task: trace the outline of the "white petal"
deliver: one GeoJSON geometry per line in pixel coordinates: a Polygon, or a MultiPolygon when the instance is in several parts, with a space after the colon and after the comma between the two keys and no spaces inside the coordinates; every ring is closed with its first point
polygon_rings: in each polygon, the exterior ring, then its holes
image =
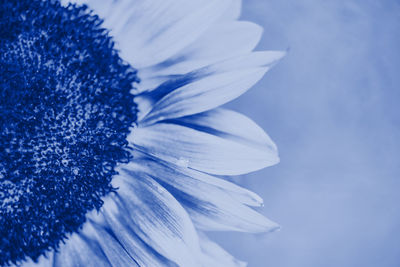
{"type": "Polygon", "coordinates": [[[126,207],[116,204],[113,199],[108,198],[105,202],[105,204],[102,208],[102,213],[106,219],[109,226],[111,230],[118,240],[123,246],[126,251],[135,259],[136,263],[140,266],[152,266],[156,267],[175,266],[175,264],[159,254],[151,247],[138,237],[134,230],[132,230],[130,221],[129,216],[125,215],[130,213],[126,211],[126,207]]]}
{"type": "Polygon", "coordinates": [[[95,237],[97,242],[105,255],[112,266],[139,266],[135,261],[135,259],[129,255],[125,249],[121,244],[117,238],[111,234],[109,229],[107,229],[100,225],[93,223],[92,225],[94,232],[95,237]]]}
{"type": "Polygon", "coordinates": [[[184,161],[188,167],[201,171],[213,174],[222,175],[239,175],[258,170],[278,163],[279,159],[276,152],[259,146],[249,146],[245,143],[239,142],[192,129],[178,125],[166,123],[158,123],[148,127],[133,129],[132,133],[128,136],[128,141],[138,150],[155,157],[176,165],[181,165],[184,161]]]}
{"type": "Polygon", "coordinates": [[[231,4],[227,10],[223,15],[221,18],[223,20],[236,20],[240,17],[242,4],[242,0],[233,0],[231,4]]]}
{"type": "Polygon", "coordinates": [[[54,262],[53,266],[56,267],[60,266],[65,267],[87,266],[89,267],[110,266],[110,264],[100,248],[97,243],[92,240],[86,239],[75,233],[67,240],[65,244],[61,244],[59,251],[55,253],[54,258],[54,262]]]}
{"type": "Polygon", "coordinates": [[[245,21],[234,21],[230,22],[226,22],[216,25],[195,42],[179,53],[185,58],[192,60],[208,59],[212,63],[213,58],[215,63],[216,62],[233,56],[250,52],[254,49],[260,40],[262,33],[262,28],[258,25],[254,23],[245,21]]]}
{"type": "Polygon", "coordinates": [[[201,196],[197,197],[198,196],[193,197],[193,202],[187,204],[186,206],[191,217],[196,227],[205,231],[235,231],[252,233],[271,232],[279,230],[280,226],[252,209],[239,203],[236,203],[225,197],[217,197],[213,195],[208,198],[208,202],[202,200],[201,196]]]}
{"type": "Polygon", "coordinates": [[[160,179],[166,183],[170,184],[182,191],[188,192],[194,190],[199,191],[198,194],[204,194],[205,198],[208,194],[221,195],[226,195],[238,202],[246,205],[259,207],[263,205],[263,201],[260,196],[244,188],[220,178],[187,168],[160,162],[145,158],[139,159],[135,157],[135,160],[124,167],[131,170],[141,170],[160,180],[160,179]]]}
{"type": "Polygon", "coordinates": [[[210,60],[181,60],[180,63],[174,64],[160,68],[153,68],[143,69],[138,72],[142,80],[135,91],[136,95],[137,94],[147,91],[157,90],[164,87],[164,83],[169,83],[175,80],[187,80],[191,79],[191,82],[201,79],[208,76],[236,70],[242,70],[248,68],[254,68],[264,66],[270,68],[280,60],[286,53],[282,51],[259,51],[241,55],[209,65],[210,60]],[[207,64],[207,66],[197,69],[199,66],[203,66],[207,64]],[[193,70],[188,73],[189,70],[193,70]]]}
{"type": "Polygon", "coordinates": [[[113,186],[119,188],[118,193],[122,206],[125,205],[127,212],[131,222],[131,228],[142,240],[159,253],[174,262],[181,266],[196,266],[199,249],[198,238],[193,225],[188,215],[181,205],[161,186],[148,176],[142,173],[125,172],[124,174],[113,178],[113,186]]]}
{"type": "Polygon", "coordinates": [[[168,66],[165,64],[161,67],[156,66],[147,70],[142,70],[139,74],[145,81],[149,76],[150,78],[162,76],[184,74],[189,72],[212,64],[223,60],[248,53],[252,51],[258,43],[261,37],[262,29],[259,25],[250,22],[240,21],[232,21],[217,24],[209,30],[193,43],[178,53],[175,57],[170,60],[172,64],[168,66]]]}
{"type": "Polygon", "coordinates": [[[222,108],[211,110],[206,112],[173,120],[176,123],[189,127],[202,130],[228,139],[235,140],[246,143],[246,144],[264,147],[265,149],[277,152],[277,148],[275,144],[262,128],[249,118],[244,115],[234,111],[222,108]]]}
{"type": "Polygon", "coordinates": [[[257,51],[244,55],[235,57],[212,65],[208,66],[204,72],[213,73],[217,73],[224,72],[241,69],[258,67],[259,66],[267,66],[269,69],[286,55],[286,51],[257,51]]]}
{"type": "MultiPolygon", "coordinates": [[[[217,73],[221,73],[248,68],[252,68],[262,66],[267,66],[268,69],[285,55],[285,52],[277,51],[263,51],[246,54],[248,55],[239,56],[190,72],[184,75],[157,75],[157,70],[151,70],[148,77],[146,77],[146,73],[141,73],[142,81],[134,91],[137,96],[134,101],[138,104],[138,106],[140,113],[138,119],[141,120],[149,113],[154,104],[169,93],[179,88],[217,73]]],[[[183,61],[182,64],[176,64],[189,69],[197,66],[198,61],[183,61]]],[[[172,71],[179,71],[178,68],[172,71]]],[[[167,67],[165,71],[169,71],[167,67]]],[[[164,72],[162,68],[160,71],[164,72]]],[[[177,65],[171,67],[173,68],[177,65]]]]}
{"type": "MultiPolygon", "coordinates": [[[[136,91],[135,89],[135,94],[141,94],[136,99],[142,116],[139,118],[142,119],[147,114],[155,103],[170,93],[178,88],[186,86],[190,87],[190,84],[209,76],[246,69],[250,69],[265,66],[267,70],[279,61],[286,53],[281,51],[262,51],[258,52],[255,52],[225,60],[188,73],[184,75],[156,75],[157,71],[164,72],[169,72],[168,68],[161,68],[160,70],[152,69],[148,72],[141,72],[142,81],[136,91]],[[149,104],[148,106],[142,107],[141,97],[145,98],[149,104]],[[159,86],[156,89],[152,90],[155,86],[159,86]]],[[[183,61],[182,66],[184,68],[193,68],[197,66],[195,61],[183,61]]],[[[172,70],[175,66],[171,66],[171,71],[179,71],[178,69],[172,70]]]]}
{"type": "Polygon", "coordinates": [[[243,195],[247,193],[244,189],[241,190],[237,188],[235,193],[227,191],[215,185],[223,185],[227,188],[228,186],[215,178],[186,168],[174,167],[168,167],[159,163],[147,161],[138,161],[131,164],[126,168],[139,170],[143,169],[164,186],[188,211],[196,227],[204,230],[223,231],[264,232],[276,230],[279,226],[266,218],[252,209],[244,205],[234,197],[236,192],[243,195]]]}
{"type": "Polygon", "coordinates": [[[191,83],[173,91],[157,102],[149,114],[145,117],[141,123],[148,125],[161,120],[181,117],[198,113],[209,110],[224,104],[234,99],[242,94],[255,84],[259,80],[263,77],[268,68],[264,67],[258,67],[242,70],[232,71],[207,77],[201,80],[191,83]]]}
{"type": "Polygon", "coordinates": [[[209,239],[206,235],[200,232],[199,234],[200,240],[200,245],[203,253],[202,262],[204,267],[244,267],[248,265],[244,262],[240,261],[236,259],[217,244],[209,239]]]}
{"type": "Polygon", "coordinates": [[[114,30],[115,38],[120,43],[121,53],[122,57],[130,62],[137,68],[141,68],[159,63],[169,58],[188,45],[193,42],[213,24],[216,20],[220,18],[230,4],[231,0],[206,1],[162,0],[144,1],[133,1],[130,10],[126,9],[129,17],[123,27],[118,27],[114,30]]]}

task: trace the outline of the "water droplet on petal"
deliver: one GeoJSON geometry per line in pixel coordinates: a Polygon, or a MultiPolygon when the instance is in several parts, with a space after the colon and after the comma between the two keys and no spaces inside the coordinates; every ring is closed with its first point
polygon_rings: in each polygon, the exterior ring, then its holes
{"type": "Polygon", "coordinates": [[[187,168],[189,165],[189,160],[185,158],[181,157],[177,160],[177,163],[176,164],[181,167],[187,168]]]}
{"type": "Polygon", "coordinates": [[[166,190],[161,186],[157,185],[156,187],[158,192],[161,194],[165,192],[166,190]]]}

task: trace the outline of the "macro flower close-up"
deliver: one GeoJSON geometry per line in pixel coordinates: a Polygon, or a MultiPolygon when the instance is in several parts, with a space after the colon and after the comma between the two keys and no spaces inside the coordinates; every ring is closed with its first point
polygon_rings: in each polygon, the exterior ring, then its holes
{"type": "Polygon", "coordinates": [[[264,130],[246,116],[221,106],[239,97],[259,81],[286,53],[281,51],[254,51],[262,35],[262,28],[253,22],[240,20],[241,0],[86,0],[72,1],[42,0],[0,0],[0,68],[1,82],[0,95],[0,266],[244,266],[246,259],[237,259],[208,237],[208,232],[229,231],[252,233],[273,232],[280,226],[253,209],[264,205],[261,197],[233,182],[231,177],[256,171],[279,163],[277,147],[264,130]]]}

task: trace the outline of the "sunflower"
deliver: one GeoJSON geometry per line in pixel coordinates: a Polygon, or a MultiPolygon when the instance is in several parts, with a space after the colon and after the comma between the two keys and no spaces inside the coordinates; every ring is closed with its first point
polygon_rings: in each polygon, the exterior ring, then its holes
{"type": "Polygon", "coordinates": [[[0,265],[45,266],[241,266],[245,263],[235,259],[207,237],[206,231],[238,231],[254,233],[277,230],[279,226],[251,209],[262,205],[262,199],[257,195],[229,181],[228,176],[242,175],[275,164],[279,161],[276,147],[267,134],[250,119],[236,112],[219,107],[242,94],[257,82],[285,54],[278,51],[253,51],[261,36],[262,28],[250,22],[239,21],[241,0],[90,0],[86,1],[0,0],[0,71],[1,79],[0,126],[0,265]]]}

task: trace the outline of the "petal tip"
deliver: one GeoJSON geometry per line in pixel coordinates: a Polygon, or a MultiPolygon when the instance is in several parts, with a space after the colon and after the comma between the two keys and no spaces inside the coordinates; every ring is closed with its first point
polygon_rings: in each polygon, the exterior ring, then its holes
{"type": "Polygon", "coordinates": [[[282,227],[280,225],[276,224],[274,225],[276,226],[271,227],[268,231],[268,233],[279,232],[281,231],[282,227]]]}

